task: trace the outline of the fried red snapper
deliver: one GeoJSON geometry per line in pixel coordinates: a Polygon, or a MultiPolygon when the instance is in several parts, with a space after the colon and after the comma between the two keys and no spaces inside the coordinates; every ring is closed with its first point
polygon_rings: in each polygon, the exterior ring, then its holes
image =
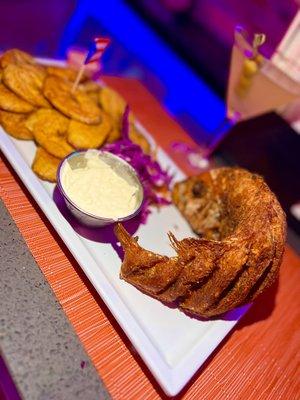
{"type": "Polygon", "coordinates": [[[121,270],[121,277],[146,293],[162,301],[177,304],[180,309],[199,316],[210,317],[222,314],[234,308],[252,301],[266,288],[272,284],[277,277],[284,249],[286,230],[285,215],[279,203],[262,178],[245,170],[236,168],[219,168],[187,179],[175,185],[172,195],[173,201],[199,237],[177,240],[172,233],[168,233],[171,243],[177,254],[171,258],[153,253],[140,247],[136,239],[130,236],[121,224],[116,225],[115,232],[124,249],[125,254],[121,270]]]}

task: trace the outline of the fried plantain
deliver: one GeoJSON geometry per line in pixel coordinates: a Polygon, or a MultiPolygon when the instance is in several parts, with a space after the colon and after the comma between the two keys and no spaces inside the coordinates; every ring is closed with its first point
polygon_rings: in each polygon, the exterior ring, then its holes
{"type": "Polygon", "coordinates": [[[43,130],[34,132],[34,138],[37,144],[44,148],[47,152],[57,158],[61,159],[65,157],[74,151],[74,149],[67,141],[65,137],[57,135],[49,135],[43,130]]]}
{"type": "Polygon", "coordinates": [[[24,64],[25,65],[19,65],[9,64],[3,71],[3,81],[6,86],[16,94],[33,105],[39,107],[49,107],[49,103],[44,97],[42,93],[42,89],[44,80],[46,76],[46,73],[44,68],[40,66],[24,64]]]}
{"type": "Polygon", "coordinates": [[[79,85],[78,88],[80,90],[87,94],[93,102],[97,105],[98,105],[99,94],[100,86],[95,82],[90,80],[86,82],[79,85]]]}
{"type": "Polygon", "coordinates": [[[36,62],[33,57],[29,54],[25,52],[18,49],[11,49],[3,53],[2,57],[0,59],[0,65],[3,69],[4,68],[11,64],[32,64],[32,65],[36,64],[36,62]]]}
{"type": "Polygon", "coordinates": [[[50,109],[40,109],[30,115],[26,122],[26,126],[33,134],[35,141],[46,150],[50,154],[58,158],[63,158],[75,149],[69,145],[66,140],[66,134],[70,120],[56,110],[50,109]]]}
{"type": "Polygon", "coordinates": [[[84,124],[75,120],[71,120],[68,131],[67,139],[69,143],[77,149],[81,149],[98,148],[104,143],[110,131],[111,127],[110,121],[109,117],[103,114],[101,123],[97,125],[90,125],[84,124]]]}
{"type": "Polygon", "coordinates": [[[107,137],[106,142],[108,143],[112,143],[120,139],[121,137],[121,131],[119,127],[115,124],[113,124],[111,129],[107,137]]]}
{"type": "Polygon", "coordinates": [[[69,119],[59,112],[53,109],[42,108],[31,114],[29,118],[27,119],[26,124],[27,128],[34,133],[35,132],[43,130],[49,135],[65,135],[67,131],[69,123],[69,119]]]}
{"type": "Polygon", "coordinates": [[[94,81],[90,80],[87,81],[81,84],[77,87],[81,90],[88,93],[93,92],[98,92],[101,88],[99,84],[94,81]]]}
{"type": "Polygon", "coordinates": [[[99,96],[98,92],[94,91],[89,91],[91,92],[87,92],[87,94],[92,101],[97,105],[98,103],[98,96],[99,96]]]}
{"type": "Polygon", "coordinates": [[[48,100],[52,103],[52,105],[64,114],[74,119],[87,124],[98,124],[101,120],[101,110],[88,95],[80,90],[76,90],[75,93],[71,93],[72,85],[73,84],[55,76],[48,76],[45,81],[44,88],[44,94],[48,100]]]}
{"type": "Polygon", "coordinates": [[[129,137],[133,143],[134,143],[140,146],[142,149],[144,153],[149,154],[151,153],[151,148],[150,144],[142,133],[139,132],[134,125],[135,124],[130,124],[129,131],[129,137]]]}
{"type": "Polygon", "coordinates": [[[55,157],[50,154],[44,149],[42,147],[38,147],[35,156],[32,166],[32,169],[41,179],[46,180],[52,182],[56,182],[56,176],[58,168],[60,163],[60,159],[55,157]]]}
{"type": "Polygon", "coordinates": [[[28,114],[15,113],[4,111],[0,111],[0,122],[4,129],[7,133],[15,138],[23,140],[32,140],[33,136],[32,132],[27,128],[25,124],[28,114]]]}
{"type": "MultiPolygon", "coordinates": [[[[150,144],[143,134],[139,132],[133,123],[129,123],[129,137],[132,142],[140,146],[142,149],[144,153],[149,154],[151,153],[151,148],[150,144]]],[[[121,130],[122,132],[121,123],[116,123],[116,121],[112,119],[112,127],[107,137],[106,142],[108,143],[112,143],[120,139],[122,134],[121,130]]]]}
{"type": "Polygon", "coordinates": [[[27,113],[33,111],[34,109],[33,105],[32,105],[18,96],[10,90],[0,83],[0,108],[7,111],[18,113],[27,113]]]}
{"type": "MultiPolygon", "coordinates": [[[[126,102],[124,98],[117,92],[109,87],[103,87],[99,93],[99,103],[103,110],[113,117],[117,123],[121,123],[121,120],[125,110],[126,102]]],[[[134,124],[134,116],[130,111],[129,117],[129,121],[134,124]]]]}
{"type": "MultiPolygon", "coordinates": [[[[48,74],[51,75],[61,78],[68,81],[74,82],[77,76],[78,70],[74,69],[75,68],[66,67],[48,66],[46,69],[48,74]]],[[[81,82],[86,81],[87,77],[84,73],[79,81],[81,82]]]]}

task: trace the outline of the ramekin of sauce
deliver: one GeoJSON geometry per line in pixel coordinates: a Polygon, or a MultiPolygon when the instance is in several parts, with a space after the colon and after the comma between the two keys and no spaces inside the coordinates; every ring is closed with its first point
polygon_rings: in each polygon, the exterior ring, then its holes
{"type": "Polygon", "coordinates": [[[130,219],[137,215],[141,208],[143,200],[143,188],[136,172],[126,161],[108,152],[96,150],[89,150],[85,151],[78,151],[71,154],[62,161],[57,172],[57,180],[58,186],[69,210],[82,224],[94,227],[99,227],[130,219]]]}

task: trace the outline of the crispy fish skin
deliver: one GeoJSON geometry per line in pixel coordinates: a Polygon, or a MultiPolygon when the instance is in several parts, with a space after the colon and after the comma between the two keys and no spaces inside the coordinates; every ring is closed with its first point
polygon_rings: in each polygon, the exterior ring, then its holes
{"type": "MultiPolygon", "coordinates": [[[[68,67],[50,66],[46,67],[47,72],[49,75],[53,75],[60,78],[64,79],[73,83],[75,80],[77,76],[78,70],[68,67]]],[[[79,81],[81,82],[86,81],[87,77],[84,73],[79,81]]]]}
{"type": "Polygon", "coordinates": [[[72,146],[77,149],[82,149],[99,148],[105,141],[109,133],[111,128],[110,120],[103,112],[102,120],[100,124],[96,125],[87,125],[75,120],[71,120],[68,130],[67,139],[72,146]]]}
{"type": "Polygon", "coordinates": [[[46,73],[43,67],[35,65],[27,65],[29,64],[19,65],[9,64],[4,68],[3,73],[3,81],[5,85],[17,95],[31,104],[37,107],[50,107],[49,103],[44,97],[42,93],[42,89],[44,80],[46,76],[46,73]]]}
{"type": "Polygon", "coordinates": [[[15,113],[4,111],[0,111],[0,122],[6,132],[10,135],[17,139],[26,140],[32,140],[33,136],[32,131],[28,130],[25,123],[28,116],[28,114],[15,113]]]}
{"type": "Polygon", "coordinates": [[[48,76],[45,81],[43,91],[46,98],[51,102],[53,106],[67,116],[74,119],[87,124],[96,124],[100,123],[102,114],[100,109],[88,95],[80,90],[76,90],[75,93],[71,93],[72,83],[55,76],[48,76]]]}
{"type": "Polygon", "coordinates": [[[203,317],[213,317],[252,301],[276,280],[284,251],[286,232],[286,224],[285,215],[278,201],[261,177],[242,169],[230,167],[215,169],[187,179],[175,185],[173,191],[173,201],[193,228],[202,237],[177,240],[172,233],[169,233],[170,242],[177,254],[171,258],[158,255],[140,247],[136,239],[131,237],[120,223],[116,226],[115,233],[125,252],[123,263],[121,269],[121,277],[143,291],[164,302],[176,302],[179,308],[189,313],[203,317]]]}
{"type": "Polygon", "coordinates": [[[49,154],[46,150],[41,147],[38,147],[35,156],[32,166],[32,169],[41,179],[46,180],[52,182],[56,182],[56,176],[59,165],[61,160],[49,154]]]}
{"type": "Polygon", "coordinates": [[[29,54],[25,52],[18,49],[11,49],[5,52],[4,52],[0,59],[0,65],[3,69],[4,68],[11,64],[32,64],[32,65],[36,64],[36,62],[33,57],[29,54]]]}
{"type": "Polygon", "coordinates": [[[3,110],[18,113],[28,113],[33,111],[34,110],[34,106],[29,103],[18,96],[10,90],[0,83],[0,108],[3,110]]]}

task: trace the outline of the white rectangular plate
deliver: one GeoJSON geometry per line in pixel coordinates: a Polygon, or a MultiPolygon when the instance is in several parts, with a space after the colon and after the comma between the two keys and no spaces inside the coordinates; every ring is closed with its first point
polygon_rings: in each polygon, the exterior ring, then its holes
{"type": "MultiPolygon", "coordinates": [[[[142,293],[132,286],[119,279],[121,261],[113,246],[109,242],[101,241],[101,233],[98,241],[90,240],[79,234],[80,229],[75,230],[60,212],[52,198],[55,185],[39,180],[30,168],[36,148],[34,143],[16,140],[10,137],[0,127],[0,145],[1,149],[40,207],[63,240],[95,288],[100,295],[159,383],[168,395],[174,396],[180,391],[246,311],[248,306],[233,311],[225,319],[207,321],[191,318],[176,309],[169,308],[158,301],[142,293]]],[[[174,232],[179,239],[188,236],[194,236],[189,226],[174,206],[170,205],[158,210],[153,210],[146,224],[139,226],[135,234],[139,236],[141,245],[146,248],[161,254],[171,255],[172,251],[168,241],[167,234],[169,230],[174,232]]],[[[159,161],[163,167],[169,167],[174,174],[176,180],[181,179],[185,176],[165,153],[159,148],[158,155],[159,161]]],[[[149,136],[140,125],[139,129],[149,136]]]]}

